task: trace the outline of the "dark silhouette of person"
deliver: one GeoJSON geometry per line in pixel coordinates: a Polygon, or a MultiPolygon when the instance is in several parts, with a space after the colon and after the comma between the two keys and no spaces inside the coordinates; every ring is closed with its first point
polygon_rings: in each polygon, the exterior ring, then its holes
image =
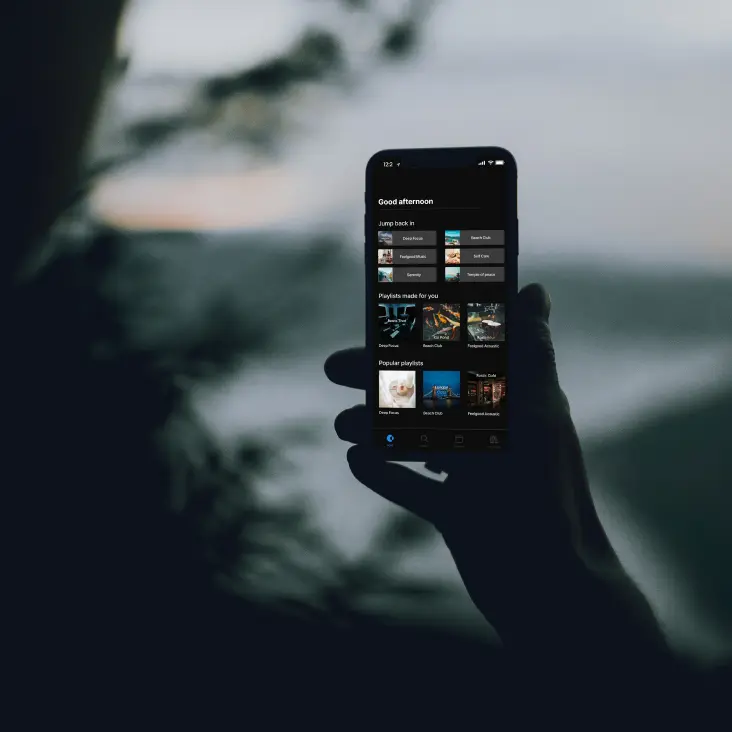
{"type": "MultiPolygon", "coordinates": [[[[370,419],[364,406],[356,406],[339,414],[334,426],[341,439],[354,444],[346,454],[353,476],[376,493],[432,523],[442,535],[473,602],[498,633],[512,660],[517,683],[546,714],[584,705],[624,715],[643,712],[661,719],[697,719],[711,710],[715,689],[727,675],[706,673],[672,653],[645,597],[625,572],[605,532],[594,507],[579,442],[566,397],[560,387],[549,326],[550,298],[543,287],[534,283],[520,291],[512,334],[514,353],[511,387],[516,407],[511,450],[500,456],[462,453],[443,457],[426,466],[448,475],[442,483],[378,456],[370,445],[370,419]]],[[[363,348],[334,353],[325,364],[326,374],[334,383],[363,390],[369,378],[370,359],[363,348]]]]}

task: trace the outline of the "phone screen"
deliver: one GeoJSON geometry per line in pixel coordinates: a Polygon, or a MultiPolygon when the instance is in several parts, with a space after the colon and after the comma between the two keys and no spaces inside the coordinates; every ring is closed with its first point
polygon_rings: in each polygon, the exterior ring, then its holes
{"type": "Polygon", "coordinates": [[[516,212],[516,164],[509,152],[496,148],[385,151],[374,156],[367,167],[366,206],[367,348],[373,360],[372,388],[367,395],[367,407],[372,415],[374,445],[398,453],[469,450],[505,450],[509,444],[511,385],[510,371],[510,317],[517,283],[518,230],[516,212]]]}

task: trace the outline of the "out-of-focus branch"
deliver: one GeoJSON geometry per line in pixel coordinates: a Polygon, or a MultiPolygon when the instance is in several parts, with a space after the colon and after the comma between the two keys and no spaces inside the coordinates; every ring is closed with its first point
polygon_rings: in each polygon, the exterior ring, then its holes
{"type": "MultiPolygon", "coordinates": [[[[196,85],[191,104],[182,110],[142,119],[121,131],[125,143],[121,152],[101,156],[92,162],[89,172],[91,178],[135,161],[188,133],[202,131],[218,131],[223,136],[251,146],[259,152],[275,153],[285,138],[285,122],[292,107],[294,98],[302,88],[354,81],[354,70],[349,63],[346,43],[328,28],[310,26],[285,50],[249,68],[205,79],[196,85]]],[[[413,0],[399,17],[383,17],[365,0],[339,0],[339,4],[348,10],[368,14],[378,30],[374,63],[401,61],[416,52],[422,26],[429,14],[433,0],[413,0]]]]}

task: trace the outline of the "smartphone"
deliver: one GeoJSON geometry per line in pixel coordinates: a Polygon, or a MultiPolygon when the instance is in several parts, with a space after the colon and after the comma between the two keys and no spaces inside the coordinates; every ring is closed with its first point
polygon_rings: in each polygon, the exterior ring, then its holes
{"type": "Polygon", "coordinates": [[[384,150],[373,155],[367,164],[365,194],[366,346],[373,369],[366,395],[368,411],[372,418],[372,445],[389,453],[389,460],[430,461],[429,453],[506,451],[511,447],[511,319],[517,291],[518,237],[516,161],[509,151],[498,147],[384,150]]]}

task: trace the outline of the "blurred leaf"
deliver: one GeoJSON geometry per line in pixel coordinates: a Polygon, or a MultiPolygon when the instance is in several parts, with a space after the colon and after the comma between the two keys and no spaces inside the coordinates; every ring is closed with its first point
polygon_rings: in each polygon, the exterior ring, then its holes
{"type": "Polygon", "coordinates": [[[331,70],[344,68],[345,58],[340,40],[330,32],[321,30],[310,30],[303,37],[295,53],[295,58],[310,74],[318,74],[327,72],[331,70]]]}
{"type": "Polygon", "coordinates": [[[128,134],[135,144],[141,147],[150,147],[166,142],[169,138],[191,126],[191,119],[189,114],[175,115],[149,119],[131,126],[128,130],[128,134]]]}
{"type": "Polygon", "coordinates": [[[241,446],[237,452],[238,465],[242,470],[261,472],[271,465],[277,456],[277,451],[269,445],[248,442],[241,446]]]}
{"type": "Polygon", "coordinates": [[[211,79],[205,84],[204,94],[211,101],[220,102],[234,95],[247,92],[254,92],[267,96],[278,96],[287,92],[296,84],[301,82],[322,80],[331,73],[344,67],[345,59],[340,41],[330,32],[318,29],[307,31],[290,52],[278,58],[269,60],[240,73],[211,79]]]}
{"type": "Polygon", "coordinates": [[[259,65],[251,69],[236,75],[211,79],[206,85],[205,92],[208,98],[214,101],[221,101],[237,93],[247,92],[252,90],[266,94],[279,94],[290,86],[297,79],[297,74],[290,59],[284,58],[270,61],[259,65]]]}
{"type": "Polygon", "coordinates": [[[418,38],[418,30],[416,22],[410,19],[405,19],[397,22],[388,27],[382,41],[381,48],[383,54],[390,57],[397,58],[402,58],[410,54],[415,50],[418,38]]]}

